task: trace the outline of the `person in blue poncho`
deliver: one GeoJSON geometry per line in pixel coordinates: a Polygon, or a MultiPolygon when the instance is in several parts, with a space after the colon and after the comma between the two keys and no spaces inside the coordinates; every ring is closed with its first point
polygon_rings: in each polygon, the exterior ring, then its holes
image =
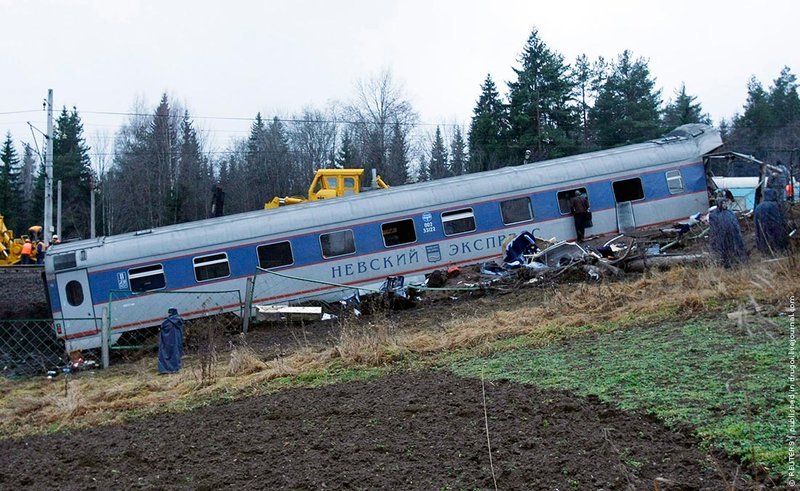
{"type": "Polygon", "coordinates": [[[162,322],[160,332],[160,338],[158,354],[158,372],[162,374],[177,373],[181,368],[181,360],[183,348],[183,337],[184,321],[178,314],[178,310],[171,307],[168,311],[168,317],[162,322]]]}
{"type": "Polygon", "coordinates": [[[769,255],[776,255],[781,254],[789,248],[789,242],[788,229],[783,210],[778,202],[778,193],[773,189],[765,189],[762,202],[757,205],[754,211],[754,223],[756,231],[756,244],[758,249],[762,254],[769,255]]]}
{"type": "Polygon", "coordinates": [[[727,209],[727,202],[723,199],[718,199],[716,209],[709,214],[709,236],[711,249],[716,257],[717,261],[722,264],[725,268],[731,268],[746,262],[748,259],[747,253],[738,220],[733,212],[727,209]]]}

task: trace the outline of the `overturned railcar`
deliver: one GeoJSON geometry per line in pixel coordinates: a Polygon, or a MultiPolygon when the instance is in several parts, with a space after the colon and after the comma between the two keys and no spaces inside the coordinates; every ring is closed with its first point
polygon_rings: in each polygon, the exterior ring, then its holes
{"type": "Polygon", "coordinates": [[[593,214],[592,234],[611,233],[624,228],[648,226],[681,219],[708,208],[705,155],[721,146],[720,132],[706,125],[684,125],[660,140],[497,170],[408,185],[333,200],[312,202],[273,210],[263,210],[118,235],[61,244],[52,248],[45,259],[46,280],[56,332],[72,350],[100,347],[102,316],[110,323],[112,344],[126,331],[158,325],[175,300],[174,291],[197,295],[191,306],[182,301],[181,312],[188,319],[222,311],[240,311],[250,277],[255,303],[281,303],[339,299],[353,289],[379,287],[387,276],[405,276],[408,281],[422,280],[425,274],[447,266],[472,264],[498,257],[506,237],[536,228],[539,236],[569,240],[576,236],[567,198],[577,190],[587,192],[593,214]],[[202,292],[236,292],[229,301],[209,307],[202,292]],[[277,274],[257,274],[260,267],[277,274]]]}

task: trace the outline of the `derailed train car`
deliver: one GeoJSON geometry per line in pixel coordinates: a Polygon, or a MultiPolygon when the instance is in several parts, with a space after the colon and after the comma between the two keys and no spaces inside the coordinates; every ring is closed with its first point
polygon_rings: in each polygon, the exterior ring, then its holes
{"type": "MultiPolygon", "coordinates": [[[[169,292],[239,291],[243,299],[248,280],[261,268],[279,273],[258,275],[254,303],[292,303],[309,300],[337,300],[356,288],[378,288],[388,276],[405,276],[408,281],[421,281],[428,272],[448,266],[472,264],[498,257],[504,241],[512,235],[538,228],[537,235],[568,240],[576,237],[567,199],[577,190],[587,192],[593,214],[592,234],[612,233],[625,226],[642,227],[681,219],[708,208],[707,180],[704,156],[722,145],[718,131],[706,125],[684,125],[661,139],[592,153],[387,189],[349,197],[239,214],[125,234],[66,243],[53,247],[45,259],[46,280],[56,332],[71,350],[99,347],[101,343],[100,317],[113,310],[129,312],[124,322],[111,322],[112,344],[124,332],[160,324],[173,298],[169,292]]],[[[199,299],[195,305],[181,307],[186,319],[208,315],[210,310],[199,299]]],[[[239,299],[222,306],[222,310],[240,311],[242,304],[239,299]]]]}

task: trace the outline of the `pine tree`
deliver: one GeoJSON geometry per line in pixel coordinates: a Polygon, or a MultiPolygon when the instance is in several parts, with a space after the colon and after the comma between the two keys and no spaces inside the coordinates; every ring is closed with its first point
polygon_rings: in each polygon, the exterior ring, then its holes
{"type": "Polygon", "coordinates": [[[0,149],[0,163],[3,165],[0,168],[0,215],[4,216],[5,222],[7,227],[13,230],[22,225],[18,220],[20,213],[20,202],[18,188],[19,159],[14,145],[11,133],[7,132],[5,141],[0,149]]]}
{"type": "Polygon", "coordinates": [[[150,124],[150,129],[147,142],[150,156],[150,163],[154,188],[151,188],[150,202],[152,207],[152,226],[160,226],[176,222],[177,218],[175,207],[175,191],[177,183],[179,146],[179,133],[180,117],[174,114],[166,92],[162,97],[150,124]]]}
{"type": "Polygon", "coordinates": [[[242,171],[243,179],[241,183],[244,187],[236,191],[242,195],[243,210],[254,210],[275,195],[274,184],[270,182],[270,178],[268,174],[267,153],[266,143],[267,139],[267,127],[259,111],[251,125],[250,134],[247,140],[245,157],[242,171]]]}
{"type": "Polygon", "coordinates": [[[502,167],[505,163],[507,152],[507,148],[504,140],[507,123],[506,110],[501,100],[497,89],[490,75],[488,75],[481,87],[481,94],[474,109],[468,136],[469,156],[469,172],[478,172],[502,167]]]}
{"type": "Polygon", "coordinates": [[[434,180],[450,176],[447,161],[447,153],[441,133],[440,129],[437,125],[435,132],[434,141],[433,139],[430,155],[431,153],[428,169],[430,179],[434,180]]]}
{"type": "Polygon", "coordinates": [[[34,189],[37,163],[36,154],[30,145],[23,143],[24,151],[19,176],[20,205],[19,209],[20,217],[18,221],[22,226],[28,226],[36,224],[42,220],[35,214],[34,203],[34,189]]]}
{"type": "Polygon", "coordinates": [[[456,127],[450,146],[450,175],[464,175],[467,171],[467,156],[465,150],[465,144],[460,127],[456,127]]]}
{"type": "MultiPolygon", "coordinates": [[[[299,175],[297,171],[297,162],[291,158],[288,135],[285,126],[278,117],[274,117],[267,129],[265,147],[267,160],[266,170],[277,196],[283,196],[302,193],[308,188],[308,177],[299,175]]],[[[262,203],[271,199],[272,195],[259,197],[262,203]]]]}
{"type": "Polygon", "coordinates": [[[521,67],[514,70],[517,76],[517,81],[509,83],[509,118],[512,149],[512,162],[521,163],[525,154],[529,150],[533,161],[553,158],[574,153],[578,147],[579,114],[574,97],[576,89],[575,84],[570,76],[570,67],[564,63],[563,56],[549,49],[539,36],[538,32],[535,28],[529,37],[520,59],[521,67]]]}
{"type": "Polygon", "coordinates": [[[345,129],[342,134],[340,145],[335,161],[335,167],[340,169],[343,168],[360,168],[357,155],[357,149],[353,142],[351,132],[347,129],[345,129]]]}
{"type": "Polygon", "coordinates": [[[631,52],[627,50],[620,55],[611,72],[601,88],[594,106],[590,113],[590,120],[596,131],[597,144],[604,148],[644,141],[659,136],[661,132],[660,115],[660,91],[655,90],[655,81],[651,77],[647,62],[641,58],[633,60],[631,52]]]}
{"type": "Polygon", "coordinates": [[[422,182],[431,180],[429,169],[429,163],[424,157],[420,157],[418,163],[417,182],[422,182]]]}
{"type": "Polygon", "coordinates": [[[211,200],[211,182],[208,165],[202,153],[195,129],[187,111],[186,110],[180,127],[181,134],[178,161],[178,175],[174,193],[176,222],[182,222],[202,219],[208,217],[208,204],[211,200]]]}
{"type": "Polygon", "coordinates": [[[697,123],[711,124],[711,120],[709,115],[703,113],[701,104],[695,102],[696,97],[687,95],[685,84],[681,84],[681,87],[675,93],[675,100],[670,102],[665,109],[663,121],[664,129],[668,131],[684,124],[697,123]]]}
{"type": "Polygon", "coordinates": [[[67,111],[65,107],[57,118],[53,144],[53,170],[54,184],[61,180],[62,188],[62,233],[65,238],[88,238],[90,234],[90,195],[93,185],[93,173],[90,165],[89,148],[86,144],[83,134],[83,125],[77,109],[73,107],[72,111],[67,111]]]}
{"type": "Polygon", "coordinates": [[[395,122],[388,150],[387,161],[387,171],[391,171],[390,175],[380,176],[386,181],[393,185],[400,185],[409,182],[409,173],[408,169],[409,163],[408,152],[408,144],[406,140],[406,133],[398,122],[395,122]]]}

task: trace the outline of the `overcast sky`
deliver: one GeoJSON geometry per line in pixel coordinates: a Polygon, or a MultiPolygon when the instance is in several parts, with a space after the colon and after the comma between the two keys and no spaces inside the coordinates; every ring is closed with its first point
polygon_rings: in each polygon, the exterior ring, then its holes
{"type": "Polygon", "coordinates": [[[683,81],[689,94],[695,95],[715,122],[739,112],[746,99],[746,84],[754,74],[767,88],[785,65],[800,72],[800,2],[789,0],[754,2],[731,0],[661,2],[621,0],[532,1],[500,0],[315,0],[247,1],[165,0],[0,0],[0,132],[10,131],[16,140],[32,141],[26,120],[45,130],[45,115],[41,108],[49,87],[55,90],[55,108],[77,106],[90,143],[99,148],[98,133],[113,135],[125,118],[96,112],[124,113],[132,109],[137,98],[153,109],[163,92],[185,104],[217,149],[226,146],[232,138],[245,137],[254,114],[286,116],[309,105],[321,108],[331,100],[347,101],[353,94],[354,83],[389,68],[425,124],[468,123],[484,78],[490,73],[503,94],[531,29],[537,27],[543,40],[570,63],[581,53],[615,59],[625,48],[646,59],[666,102],[683,81]]]}

